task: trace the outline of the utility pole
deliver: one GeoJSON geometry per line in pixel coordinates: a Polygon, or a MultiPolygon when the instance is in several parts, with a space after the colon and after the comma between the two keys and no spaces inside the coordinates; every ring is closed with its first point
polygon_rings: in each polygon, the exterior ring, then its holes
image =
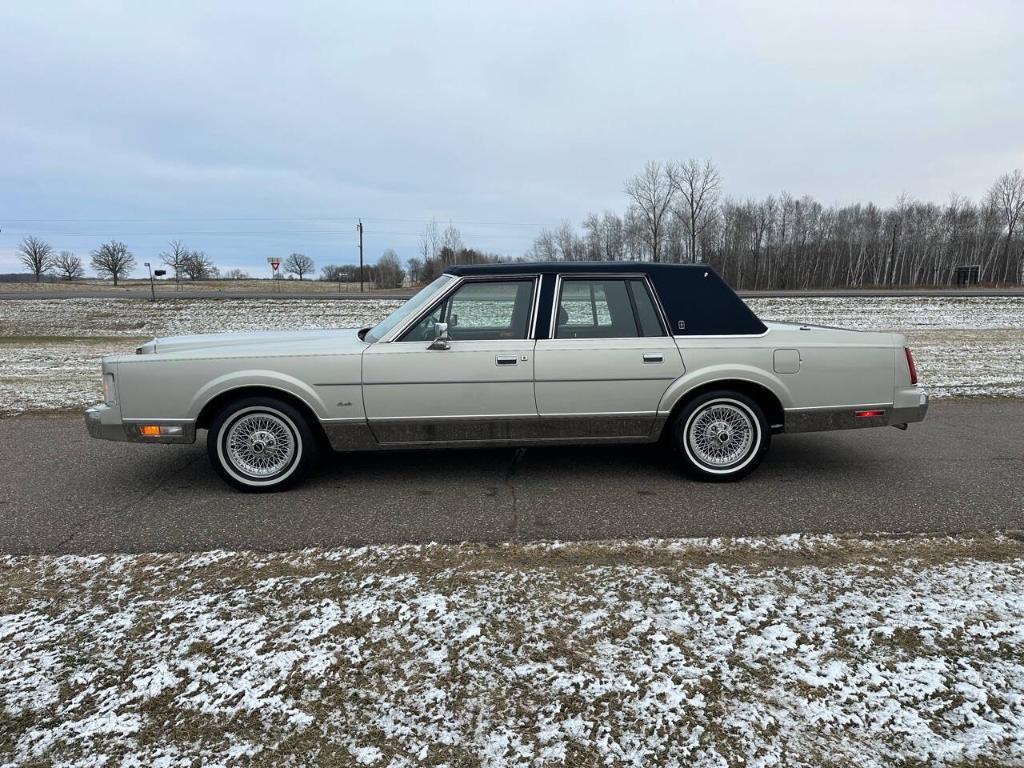
{"type": "Polygon", "coordinates": [[[363,248],[363,226],[360,218],[357,226],[357,230],[359,235],[359,266],[360,288],[360,292],[364,292],[363,248]]]}

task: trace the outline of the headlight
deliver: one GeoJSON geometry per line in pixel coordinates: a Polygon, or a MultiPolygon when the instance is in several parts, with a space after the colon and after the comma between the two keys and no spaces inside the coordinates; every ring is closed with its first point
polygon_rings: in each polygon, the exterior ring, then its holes
{"type": "Polygon", "coordinates": [[[104,373],[102,377],[103,394],[105,403],[108,405],[114,405],[116,400],[116,393],[114,383],[114,375],[111,373],[104,373]]]}

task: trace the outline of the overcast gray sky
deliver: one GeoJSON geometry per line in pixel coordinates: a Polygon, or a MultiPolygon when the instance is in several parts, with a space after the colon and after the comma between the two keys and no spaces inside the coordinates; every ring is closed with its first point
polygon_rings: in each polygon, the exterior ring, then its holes
{"type": "Polygon", "coordinates": [[[391,246],[407,259],[429,217],[458,225],[468,246],[520,256],[539,228],[608,208],[624,210],[623,181],[651,159],[712,158],[720,168],[726,193],[740,198],[787,190],[829,202],[892,201],[900,194],[943,202],[954,192],[979,198],[998,175],[1024,163],[1024,2],[909,2],[607,3],[603,2],[411,3],[0,3],[0,271],[17,270],[14,247],[28,233],[84,256],[104,239],[124,239],[141,261],[154,257],[172,237],[206,251],[218,265],[263,270],[266,257],[302,250],[322,264],[355,260],[355,216],[364,217],[368,260],[391,246]]]}

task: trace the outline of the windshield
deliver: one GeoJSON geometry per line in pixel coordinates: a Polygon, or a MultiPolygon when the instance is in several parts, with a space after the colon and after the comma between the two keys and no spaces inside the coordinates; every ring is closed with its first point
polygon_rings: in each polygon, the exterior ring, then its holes
{"type": "Polygon", "coordinates": [[[365,334],[364,340],[372,343],[378,341],[411,315],[415,313],[435,295],[443,285],[454,279],[451,275],[443,274],[423,288],[406,302],[400,306],[365,334]]]}

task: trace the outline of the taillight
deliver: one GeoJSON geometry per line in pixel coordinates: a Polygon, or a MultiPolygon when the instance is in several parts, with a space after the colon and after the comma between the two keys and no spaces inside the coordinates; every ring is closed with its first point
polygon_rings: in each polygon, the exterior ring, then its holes
{"type": "Polygon", "coordinates": [[[911,384],[915,386],[918,382],[918,377],[913,357],[909,347],[904,347],[905,356],[909,371],[911,384]]]}

